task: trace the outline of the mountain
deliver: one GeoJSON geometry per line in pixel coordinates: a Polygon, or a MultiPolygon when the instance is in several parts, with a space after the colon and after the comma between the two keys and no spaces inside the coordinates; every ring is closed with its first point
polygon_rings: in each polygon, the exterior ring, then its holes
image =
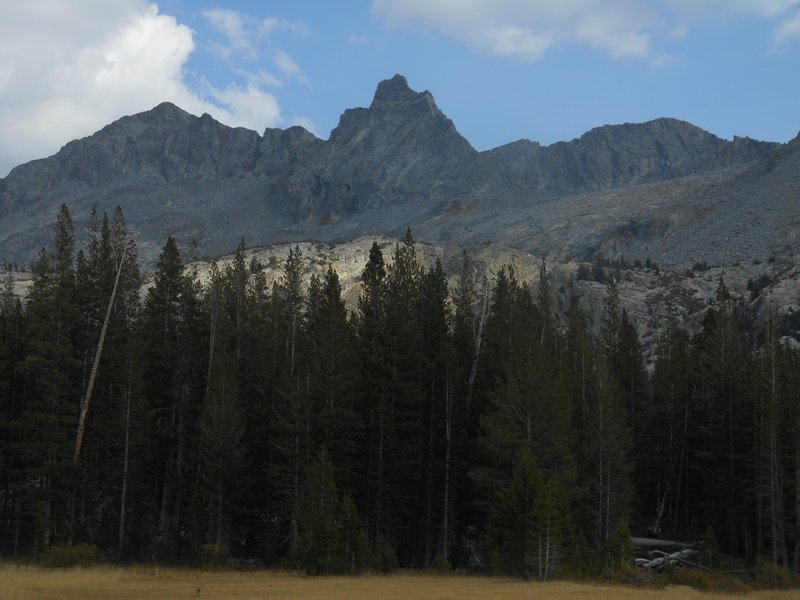
{"type": "Polygon", "coordinates": [[[411,225],[419,239],[441,244],[468,245],[489,241],[561,258],[587,258],[599,251],[680,264],[701,255],[703,244],[721,244],[734,230],[742,241],[726,260],[745,260],[774,251],[789,251],[796,243],[787,229],[771,233],[766,215],[757,230],[740,229],[754,211],[775,210],[780,226],[798,222],[796,141],[786,145],[737,138],[728,142],[690,124],[672,119],[598,127],[575,140],[544,146],[526,139],[478,153],[438,108],[431,93],[411,90],[403,76],[380,82],[370,107],[347,109],[326,141],[299,127],[258,132],[225,126],[206,114],[196,117],[167,102],[141,114],[123,117],[89,137],[68,143],[56,155],[17,166],[0,183],[0,259],[25,265],[49,239],[58,205],[68,203],[80,236],[94,206],[100,213],[121,205],[145,259],[152,262],[167,235],[172,235],[193,256],[222,254],[234,248],[242,235],[249,246],[298,240],[343,241],[363,235],[396,234],[411,225]]]}

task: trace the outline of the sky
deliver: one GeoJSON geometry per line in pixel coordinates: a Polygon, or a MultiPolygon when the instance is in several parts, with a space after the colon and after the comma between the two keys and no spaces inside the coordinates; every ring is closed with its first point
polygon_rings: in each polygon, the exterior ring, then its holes
{"type": "Polygon", "coordinates": [[[171,101],[196,116],[206,112],[225,124],[258,130],[299,125],[326,139],[345,109],[370,104],[377,83],[398,73],[406,75],[411,89],[431,91],[438,105],[474,147],[483,151],[524,137],[545,144],[573,139],[595,126],[670,117],[686,120],[728,140],[735,135],[785,143],[800,131],[800,0],[216,0],[0,0],[0,178],[16,165],[53,154],[72,139],[88,136],[116,119],[171,101]]]}

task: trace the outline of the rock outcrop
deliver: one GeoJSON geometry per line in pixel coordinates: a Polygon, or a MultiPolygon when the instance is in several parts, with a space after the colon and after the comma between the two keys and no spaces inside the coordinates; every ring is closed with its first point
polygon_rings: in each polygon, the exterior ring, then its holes
{"type": "MultiPolygon", "coordinates": [[[[89,137],[68,143],[56,155],[16,167],[0,184],[0,259],[25,265],[50,238],[58,205],[68,203],[80,238],[92,207],[102,212],[122,206],[146,260],[152,260],[168,234],[198,254],[217,255],[232,250],[243,235],[249,246],[309,239],[340,241],[368,234],[395,234],[409,225],[433,243],[469,244],[488,240],[551,255],[583,258],[597,251],[650,255],[657,260],[700,218],[713,222],[715,211],[724,209],[735,225],[737,217],[728,206],[721,208],[721,189],[736,200],[736,210],[743,214],[744,193],[757,192],[749,201],[764,207],[772,201],[758,196],[759,189],[783,190],[797,184],[797,170],[782,166],[794,156],[792,147],[740,138],[728,142],[685,122],[669,119],[596,128],[575,140],[544,146],[525,140],[478,153],[438,108],[430,91],[414,92],[401,75],[379,83],[371,106],[346,110],[328,140],[321,140],[302,128],[268,129],[263,133],[222,125],[206,114],[198,118],[166,102],[147,112],[121,118],[89,137]],[[556,217],[569,219],[570,235],[552,234],[556,217]],[[759,181],[777,181],[777,173],[791,181],[764,187],[759,181]],[[668,208],[654,207],[656,187],[668,208]]],[[[800,216],[796,201],[779,219],[795,223],[800,216]]],[[[764,240],[749,240],[738,259],[745,258],[764,240]]],[[[704,230],[722,240],[729,232],[709,227],[704,230]]],[[[671,254],[677,263],[695,250],[671,254]]],[[[780,235],[765,242],[783,248],[780,235]]]]}

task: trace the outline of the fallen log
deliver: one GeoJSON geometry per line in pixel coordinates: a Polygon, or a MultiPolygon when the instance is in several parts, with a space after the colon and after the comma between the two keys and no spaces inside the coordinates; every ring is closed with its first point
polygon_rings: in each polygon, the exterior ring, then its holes
{"type": "Polygon", "coordinates": [[[640,567],[648,569],[657,569],[670,564],[687,564],[691,566],[698,566],[693,563],[689,563],[688,558],[696,555],[698,551],[692,548],[683,548],[685,549],[670,553],[654,550],[650,553],[651,557],[656,555],[656,558],[641,558],[635,559],[634,564],[640,567]]]}

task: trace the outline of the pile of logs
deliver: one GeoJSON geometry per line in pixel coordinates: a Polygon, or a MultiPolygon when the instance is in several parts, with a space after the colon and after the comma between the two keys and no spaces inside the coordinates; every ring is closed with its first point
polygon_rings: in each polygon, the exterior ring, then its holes
{"type": "Polygon", "coordinates": [[[660,571],[667,565],[676,565],[685,566],[707,570],[707,568],[699,564],[692,559],[699,554],[699,550],[693,545],[675,541],[646,538],[632,537],[631,542],[636,550],[635,565],[641,568],[660,571]]]}

